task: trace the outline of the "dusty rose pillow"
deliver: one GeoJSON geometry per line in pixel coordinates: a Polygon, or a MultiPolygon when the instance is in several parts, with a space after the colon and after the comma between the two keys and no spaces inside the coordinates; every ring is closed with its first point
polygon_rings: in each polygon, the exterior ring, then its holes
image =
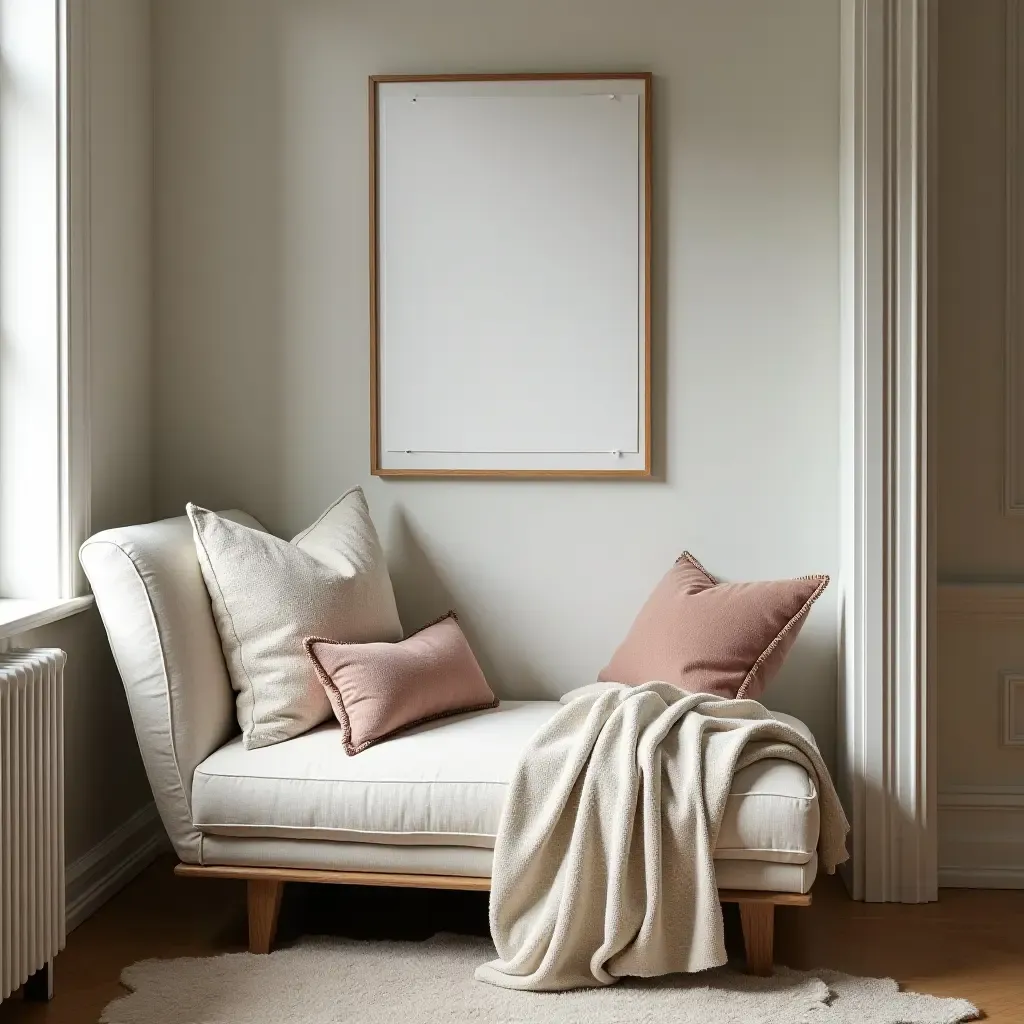
{"type": "Polygon", "coordinates": [[[684,552],[644,604],[626,637],[598,679],[638,685],[653,680],[671,682],[691,692],[703,692],[728,697],[757,698],[779,670],[812,605],[830,581],[827,576],[810,576],[787,580],[720,584],[688,552],[684,552]]]}
{"type": "Polygon", "coordinates": [[[306,650],[340,723],[344,747],[351,756],[413,725],[455,714],[494,707],[499,703],[488,685],[453,612],[448,612],[444,617],[399,642],[344,643],[313,637],[304,640],[306,650]]]}

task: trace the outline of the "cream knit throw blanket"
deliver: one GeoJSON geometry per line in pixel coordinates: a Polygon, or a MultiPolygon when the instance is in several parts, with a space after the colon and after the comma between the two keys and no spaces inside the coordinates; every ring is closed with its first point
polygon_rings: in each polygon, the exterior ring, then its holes
{"type": "Polygon", "coordinates": [[[802,765],[816,782],[821,818],[819,860],[830,873],[847,858],[845,839],[849,827],[824,763],[815,746],[756,702],[688,693],[668,683],[654,682],[634,687],[615,685],[576,698],[539,730],[525,750],[509,788],[494,851],[489,925],[499,958],[476,969],[477,979],[508,988],[543,991],[612,984],[621,977],[700,971],[726,963],[721,909],[717,896],[713,854],[734,772],[758,760],[777,757],[802,765]]]}

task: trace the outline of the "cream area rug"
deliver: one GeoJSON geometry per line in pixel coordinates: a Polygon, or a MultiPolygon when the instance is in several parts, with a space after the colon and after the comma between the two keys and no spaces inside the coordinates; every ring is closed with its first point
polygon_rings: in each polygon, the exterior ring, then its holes
{"type": "Polygon", "coordinates": [[[728,968],[645,981],[626,980],[613,987],[557,993],[518,992],[474,981],[474,968],[495,953],[487,939],[439,935],[425,942],[371,941],[320,937],[265,956],[243,953],[207,958],[144,961],[124,970],[122,981],[131,993],[106,1006],[101,1024],[443,1024],[450,1022],[481,1024],[795,1024],[953,1024],[978,1018],[978,1010],[966,1001],[901,992],[893,980],[854,977],[831,971],[795,972],[780,967],[773,978],[753,978],[728,968]]]}

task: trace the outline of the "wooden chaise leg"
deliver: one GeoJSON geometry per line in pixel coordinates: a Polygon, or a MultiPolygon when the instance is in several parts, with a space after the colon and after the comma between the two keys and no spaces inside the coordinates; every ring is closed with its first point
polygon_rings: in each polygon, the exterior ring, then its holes
{"type": "Polygon", "coordinates": [[[248,923],[249,935],[249,953],[266,954],[270,952],[275,938],[284,886],[283,881],[260,879],[249,879],[247,884],[248,923]]]}
{"type": "Polygon", "coordinates": [[[773,971],[774,906],[771,902],[760,902],[739,901],[739,907],[746,957],[747,973],[759,976],[770,976],[773,971]]]}

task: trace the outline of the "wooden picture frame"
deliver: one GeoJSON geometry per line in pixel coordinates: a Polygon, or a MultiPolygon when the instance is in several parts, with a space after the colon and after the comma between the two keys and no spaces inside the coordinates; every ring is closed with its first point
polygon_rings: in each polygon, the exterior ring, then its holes
{"type": "MultiPolygon", "coordinates": [[[[369,80],[369,196],[370,416],[371,474],[384,477],[482,477],[649,478],[651,474],[651,281],[653,168],[652,163],[652,74],[648,72],[450,75],[374,75],[369,80]],[[384,386],[382,313],[381,192],[381,89],[409,85],[441,88],[456,83],[492,84],[497,83],[580,83],[580,95],[591,95],[590,87],[597,84],[626,83],[639,104],[639,170],[638,193],[639,213],[637,262],[639,267],[636,396],[636,447],[552,452],[514,452],[525,463],[535,458],[536,464],[508,465],[509,451],[486,452],[470,449],[470,457],[478,464],[460,466],[451,452],[444,452],[445,465],[434,464],[429,457],[437,452],[425,452],[419,463],[413,456],[422,454],[408,448],[383,451],[382,390],[384,386]],[[478,465],[494,455],[495,465],[478,465]],[[608,465],[609,460],[620,462],[620,466],[608,465]]],[[[618,98],[610,90],[607,99],[618,98]]]]}

